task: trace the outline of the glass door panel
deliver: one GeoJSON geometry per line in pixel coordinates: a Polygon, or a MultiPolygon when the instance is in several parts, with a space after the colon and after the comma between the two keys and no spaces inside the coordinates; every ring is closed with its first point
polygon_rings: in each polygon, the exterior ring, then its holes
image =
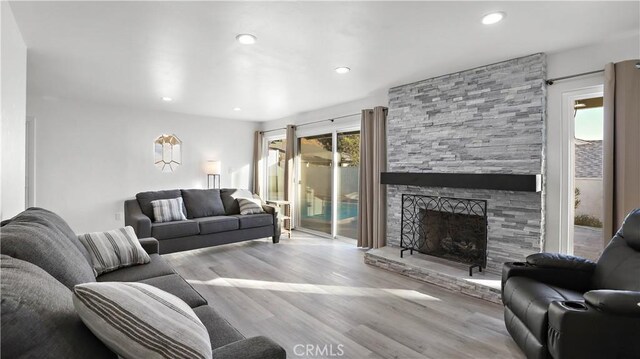
{"type": "Polygon", "coordinates": [[[337,219],[336,234],[340,236],[357,239],[358,217],[358,206],[359,194],[358,190],[359,180],[360,148],[360,131],[349,132],[337,133],[337,149],[339,162],[337,168],[337,219]]]}
{"type": "Polygon", "coordinates": [[[284,172],[286,141],[285,139],[280,139],[276,140],[268,141],[267,170],[267,200],[284,200],[284,187],[285,181],[284,172]]]}
{"type": "Polygon", "coordinates": [[[333,143],[332,134],[324,134],[315,136],[304,137],[298,138],[298,145],[300,164],[300,178],[299,197],[300,225],[305,228],[325,233],[332,235],[332,173],[333,143]]]}
{"type": "Polygon", "coordinates": [[[582,257],[594,260],[598,259],[603,249],[602,233],[604,191],[603,186],[602,144],[603,138],[603,97],[581,99],[574,103],[574,164],[574,201],[573,254],[582,257]]]}

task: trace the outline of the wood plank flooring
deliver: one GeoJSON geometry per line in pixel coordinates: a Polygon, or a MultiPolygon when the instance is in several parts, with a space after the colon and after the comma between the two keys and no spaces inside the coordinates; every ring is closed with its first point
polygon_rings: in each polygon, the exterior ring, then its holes
{"type": "Polygon", "coordinates": [[[319,358],[323,357],[358,358],[524,358],[506,331],[501,306],[453,292],[374,267],[363,264],[363,250],[356,248],[355,241],[332,240],[294,231],[291,239],[282,238],[279,244],[274,245],[267,239],[165,255],[170,264],[204,296],[210,304],[245,336],[266,335],[286,348],[289,358],[319,358]],[[307,344],[320,346],[320,352],[304,352],[307,344]]]}

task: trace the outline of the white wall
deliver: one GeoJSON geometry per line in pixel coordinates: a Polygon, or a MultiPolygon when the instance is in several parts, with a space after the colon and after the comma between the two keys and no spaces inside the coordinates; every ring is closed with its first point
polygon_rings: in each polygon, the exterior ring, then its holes
{"type": "Polygon", "coordinates": [[[1,31],[0,67],[1,89],[1,124],[1,160],[0,171],[1,177],[0,196],[1,200],[0,215],[2,219],[10,218],[25,209],[25,164],[26,92],[26,65],[27,49],[16,23],[10,7],[6,1],[2,1],[0,5],[1,31]]]}
{"type": "MultiPolygon", "coordinates": [[[[563,146],[566,139],[563,134],[562,117],[562,98],[564,93],[603,84],[603,75],[599,74],[555,83],[547,88],[547,151],[546,162],[547,166],[546,187],[547,192],[546,201],[546,234],[545,251],[555,252],[560,250],[560,240],[568,235],[568,219],[566,207],[568,173],[564,170],[568,166],[563,164],[563,146]]],[[[558,77],[602,69],[606,63],[632,59],[640,57],[640,35],[635,33],[616,38],[603,43],[556,53],[549,53],[547,59],[548,78],[558,77]]]]}
{"type": "MultiPolygon", "coordinates": [[[[289,124],[300,125],[306,123],[328,119],[356,113],[359,114],[362,109],[371,108],[378,106],[388,106],[388,94],[386,90],[381,91],[374,95],[358,100],[344,103],[329,107],[317,109],[276,120],[262,122],[262,130],[269,130],[284,127],[289,124]]],[[[355,116],[337,120],[334,123],[339,124],[359,122],[360,116],[355,116]]],[[[325,127],[329,124],[328,120],[326,123],[321,123],[314,125],[304,126],[305,130],[311,128],[325,127]]],[[[280,133],[284,133],[283,129],[280,133]]]]}
{"type": "Polygon", "coordinates": [[[122,226],[124,221],[116,218],[116,213],[123,214],[123,200],[134,197],[138,191],[184,188],[205,188],[207,184],[203,166],[207,160],[215,159],[222,162],[221,186],[249,188],[253,146],[253,132],[259,127],[259,122],[232,121],[164,112],[153,112],[116,106],[62,99],[43,98],[29,95],[28,114],[35,117],[37,122],[36,141],[36,205],[53,210],[64,218],[76,232],[99,231],[122,226]],[[163,133],[177,135],[183,142],[183,164],[173,173],[163,173],[153,165],[153,141],[163,133]]]}

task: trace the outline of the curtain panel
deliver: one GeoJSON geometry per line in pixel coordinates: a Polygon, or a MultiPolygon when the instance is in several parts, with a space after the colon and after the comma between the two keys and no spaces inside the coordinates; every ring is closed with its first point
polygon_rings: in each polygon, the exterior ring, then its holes
{"type": "Polygon", "coordinates": [[[640,60],[629,60],[618,63],[610,63],[605,66],[604,99],[603,177],[604,193],[604,220],[603,239],[606,246],[610,240],[620,226],[626,214],[635,208],[640,207],[640,68],[640,60]]]}
{"type": "Polygon", "coordinates": [[[291,202],[285,215],[290,217],[291,223],[285,223],[285,228],[293,228],[294,221],[293,220],[293,213],[296,213],[294,208],[295,206],[294,200],[295,196],[294,192],[296,187],[294,182],[295,160],[296,155],[295,151],[296,135],[296,127],[293,125],[286,125],[286,138],[285,161],[284,175],[285,179],[284,186],[284,200],[291,202]]]}
{"type": "Polygon", "coordinates": [[[384,247],[386,240],[386,187],[380,183],[380,174],[386,170],[386,127],[387,107],[376,107],[375,108],[362,110],[361,127],[359,189],[358,222],[359,220],[357,247],[372,248],[384,247]]]}
{"type": "Polygon", "coordinates": [[[254,140],[253,165],[252,188],[252,192],[259,195],[260,197],[264,199],[261,192],[261,187],[263,183],[262,177],[264,170],[263,165],[263,161],[264,135],[262,131],[255,131],[254,140]]]}

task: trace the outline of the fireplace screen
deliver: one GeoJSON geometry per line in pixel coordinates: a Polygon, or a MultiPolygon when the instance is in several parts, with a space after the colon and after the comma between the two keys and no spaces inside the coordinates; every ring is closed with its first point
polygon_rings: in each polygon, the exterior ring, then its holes
{"type": "Polygon", "coordinates": [[[470,265],[468,274],[472,275],[472,270],[475,266],[481,271],[486,266],[487,228],[486,201],[482,200],[403,194],[402,199],[401,258],[408,249],[412,255],[414,251],[470,265]]]}

